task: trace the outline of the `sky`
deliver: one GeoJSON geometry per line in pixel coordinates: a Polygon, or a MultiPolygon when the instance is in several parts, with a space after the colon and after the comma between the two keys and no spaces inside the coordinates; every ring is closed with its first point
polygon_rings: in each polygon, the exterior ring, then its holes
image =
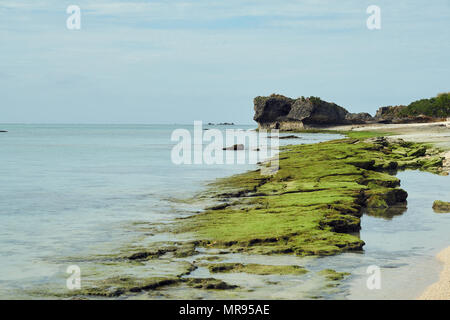
{"type": "Polygon", "coordinates": [[[165,0],[97,0],[93,1],[77,0],[0,0],[0,123],[131,123],[192,124],[195,120],[252,124],[254,96],[277,93],[292,97],[317,96],[347,108],[351,112],[368,112],[372,114],[381,106],[404,104],[450,90],[450,0],[370,0],[165,0]],[[78,5],[81,10],[81,30],[69,30],[66,25],[68,5],[78,5]],[[365,11],[370,4],[381,8],[381,30],[369,30],[365,24],[369,14],[365,11]]]}

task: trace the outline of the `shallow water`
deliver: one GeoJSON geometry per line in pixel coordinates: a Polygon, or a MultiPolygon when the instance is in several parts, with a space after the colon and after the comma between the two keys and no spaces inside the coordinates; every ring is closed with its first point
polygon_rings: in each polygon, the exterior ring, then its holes
{"type": "MultiPolygon", "coordinates": [[[[256,168],[255,164],[229,165],[174,165],[169,154],[176,143],[170,140],[173,130],[182,128],[192,131],[193,126],[167,125],[18,125],[4,124],[0,127],[9,132],[0,134],[0,147],[2,159],[0,174],[0,292],[0,298],[29,297],[24,290],[37,287],[44,287],[54,283],[64,285],[65,268],[71,264],[70,257],[106,253],[125,243],[142,242],[150,232],[146,226],[153,223],[167,223],[176,218],[192,214],[204,206],[200,203],[195,204],[176,200],[189,198],[204,188],[206,183],[218,178],[256,168]]],[[[280,144],[299,143],[312,143],[339,138],[339,135],[321,134],[299,134],[302,139],[280,140],[280,144]]],[[[230,127],[213,127],[221,129],[251,129],[255,126],[234,126],[230,127]]],[[[165,239],[168,235],[156,234],[153,238],[165,239]]]]}
{"type": "Polygon", "coordinates": [[[438,279],[441,266],[435,257],[439,251],[450,245],[450,214],[436,214],[431,207],[435,200],[450,200],[450,176],[440,176],[424,172],[414,171],[400,172],[397,176],[401,181],[401,187],[408,192],[408,208],[406,212],[389,220],[377,218],[365,215],[362,220],[361,238],[366,242],[364,249],[363,263],[353,271],[354,278],[350,285],[348,298],[365,299],[416,299],[426,287],[438,279]],[[368,290],[366,285],[367,275],[366,271],[368,265],[376,265],[381,267],[381,289],[368,290]]]}

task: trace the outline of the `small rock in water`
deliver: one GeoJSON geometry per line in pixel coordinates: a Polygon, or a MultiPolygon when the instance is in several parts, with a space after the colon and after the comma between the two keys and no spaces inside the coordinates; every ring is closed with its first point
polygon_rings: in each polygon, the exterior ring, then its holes
{"type": "Polygon", "coordinates": [[[272,139],[276,138],[281,139],[303,139],[299,136],[293,135],[288,135],[286,136],[267,136],[268,139],[272,139]]]}
{"type": "Polygon", "coordinates": [[[446,202],[437,200],[433,202],[433,210],[437,213],[450,213],[450,202],[446,202]]]}
{"type": "Polygon", "coordinates": [[[222,149],[224,150],[244,150],[244,145],[242,144],[236,144],[235,145],[228,147],[222,149]]]}

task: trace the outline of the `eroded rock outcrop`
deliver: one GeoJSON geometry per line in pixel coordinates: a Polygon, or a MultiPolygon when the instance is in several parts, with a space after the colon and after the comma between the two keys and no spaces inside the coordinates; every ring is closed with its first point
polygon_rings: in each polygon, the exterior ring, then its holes
{"type": "Polygon", "coordinates": [[[353,114],[348,112],[346,109],[334,103],[327,102],[315,97],[293,99],[280,95],[273,94],[267,97],[259,96],[254,99],[254,107],[255,113],[254,120],[263,128],[276,128],[284,130],[297,129],[313,126],[345,124],[354,124],[365,123],[373,120],[370,114],[366,113],[353,114]]]}

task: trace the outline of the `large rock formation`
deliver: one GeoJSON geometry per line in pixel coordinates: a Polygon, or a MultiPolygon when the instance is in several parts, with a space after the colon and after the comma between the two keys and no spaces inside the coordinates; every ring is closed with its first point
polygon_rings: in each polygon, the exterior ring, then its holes
{"type": "Polygon", "coordinates": [[[306,127],[330,125],[345,124],[352,124],[365,123],[373,120],[372,116],[367,113],[363,113],[355,114],[349,113],[346,109],[335,104],[324,101],[316,97],[292,99],[281,95],[274,94],[268,97],[259,96],[254,99],[254,108],[255,112],[254,119],[261,128],[276,128],[284,130],[301,129],[306,127]]]}
{"type": "Polygon", "coordinates": [[[374,118],[369,113],[350,113],[344,108],[333,103],[324,101],[317,97],[292,99],[281,95],[273,94],[267,97],[258,96],[254,100],[254,108],[255,112],[254,119],[258,123],[261,128],[277,128],[283,130],[290,130],[335,125],[374,123],[372,122],[385,123],[410,123],[444,121],[450,116],[450,93],[442,93],[433,98],[417,100],[407,105],[380,107],[374,118]]]}

